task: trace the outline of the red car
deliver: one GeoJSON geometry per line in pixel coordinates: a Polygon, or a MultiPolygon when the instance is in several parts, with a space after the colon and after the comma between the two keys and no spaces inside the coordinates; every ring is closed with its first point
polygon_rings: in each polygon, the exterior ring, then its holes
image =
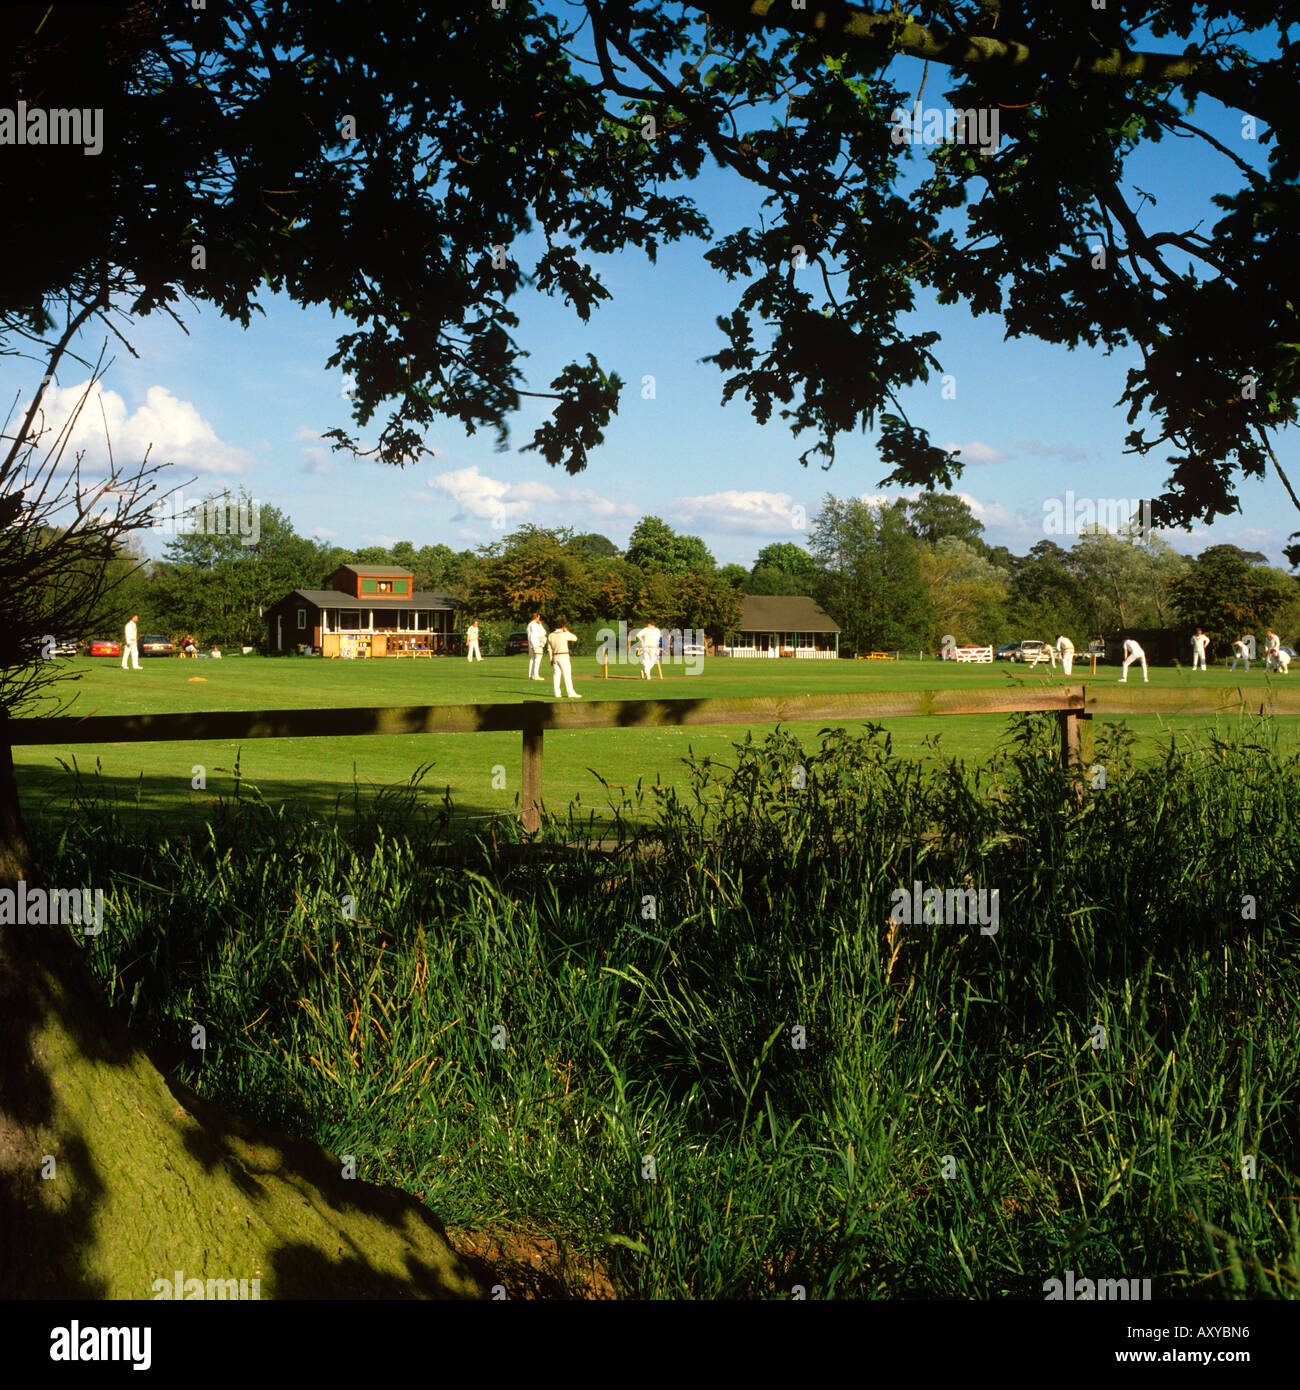
{"type": "Polygon", "coordinates": [[[88,650],[88,656],[120,657],[122,653],[122,646],[120,641],[111,639],[97,639],[89,641],[88,650]]]}

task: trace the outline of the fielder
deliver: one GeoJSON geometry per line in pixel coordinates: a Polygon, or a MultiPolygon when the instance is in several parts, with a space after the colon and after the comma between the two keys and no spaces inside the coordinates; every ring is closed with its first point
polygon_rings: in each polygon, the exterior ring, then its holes
{"type": "Polygon", "coordinates": [[[476,659],[481,662],[482,658],[479,646],[479,628],[476,620],[471,623],[466,632],[467,646],[467,661],[471,662],[476,659]]]}
{"type": "Polygon", "coordinates": [[[566,622],[562,618],[557,621],[557,628],[550,633],[547,639],[547,645],[553,669],[553,691],[555,699],[561,698],[561,684],[562,678],[570,698],[581,699],[573,688],[569,647],[579,639],[568,631],[566,622]]]}
{"type": "Polygon", "coordinates": [[[641,678],[649,680],[655,665],[659,666],[660,679],[663,679],[660,645],[662,638],[661,630],[651,621],[637,633],[639,641],[639,651],[641,659],[641,678]]]}
{"type": "Polygon", "coordinates": [[[1244,661],[1245,671],[1250,672],[1250,649],[1244,634],[1232,643],[1233,655],[1231,670],[1235,671],[1239,660],[1244,661]]]}
{"type": "Polygon", "coordinates": [[[132,615],[125,626],[124,633],[125,640],[123,646],[122,669],[128,669],[128,658],[133,662],[133,669],[139,670],[138,635],[138,615],[132,615]]]}
{"type": "Polygon", "coordinates": [[[1123,645],[1124,656],[1122,664],[1122,673],[1118,683],[1127,683],[1127,669],[1134,661],[1140,661],[1143,671],[1144,683],[1148,683],[1148,671],[1145,653],[1141,646],[1133,639],[1126,639],[1123,645]]]}
{"type": "Polygon", "coordinates": [[[534,613],[527,627],[526,632],[530,655],[528,679],[541,681],[540,667],[546,643],[546,631],[538,613],[534,613]]]}
{"type": "Polygon", "coordinates": [[[1057,650],[1062,660],[1063,673],[1068,676],[1072,674],[1072,667],[1075,651],[1075,647],[1071,640],[1062,635],[1057,638],[1057,650]]]}
{"type": "Polygon", "coordinates": [[[1199,669],[1208,670],[1206,656],[1209,640],[1199,626],[1191,640],[1194,654],[1193,663],[1193,670],[1199,669]]]}

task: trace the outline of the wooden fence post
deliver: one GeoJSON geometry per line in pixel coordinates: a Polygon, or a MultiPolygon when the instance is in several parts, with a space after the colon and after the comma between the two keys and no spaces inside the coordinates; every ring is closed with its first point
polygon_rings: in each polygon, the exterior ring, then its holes
{"type": "MultiPolygon", "coordinates": [[[[1067,773],[1082,772],[1082,732],[1081,721],[1091,721],[1092,715],[1081,709],[1070,709],[1058,711],[1058,718],[1061,734],[1061,756],[1062,766],[1067,773]]],[[[1076,797],[1082,800],[1082,782],[1076,788],[1076,797]]]]}
{"type": "Polygon", "coordinates": [[[541,721],[541,705],[530,708],[525,705],[522,739],[522,772],[521,813],[523,828],[529,834],[535,834],[540,828],[540,810],[542,794],[543,727],[541,721]]]}

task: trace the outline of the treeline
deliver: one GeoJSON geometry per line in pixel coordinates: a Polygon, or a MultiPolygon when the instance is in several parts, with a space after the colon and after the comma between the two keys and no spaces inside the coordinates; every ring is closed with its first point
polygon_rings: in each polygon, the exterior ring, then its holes
{"type": "Polygon", "coordinates": [[[881,503],[827,496],[808,529],[805,542],[774,542],[759,549],[751,565],[718,565],[701,537],[679,533],[657,516],[642,517],[622,550],[606,535],[526,525],[490,544],[458,552],[445,545],[347,548],[299,536],[283,511],[262,504],[255,535],[191,533],[172,536],[159,562],[126,552],[113,561],[117,586],[99,616],[105,632],[115,631],[129,612],[141,614],[141,631],[192,632],[200,641],[257,644],[264,638],[262,610],[295,588],[315,589],[341,563],[398,565],[414,572],[416,589],[451,594],[484,620],[520,626],[534,610],[572,622],[653,619],[666,628],[701,628],[718,640],[738,622],[745,595],[810,595],[842,626],[841,649],[938,649],[944,636],[983,645],[1066,634],[1080,644],[1118,631],[1202,626],[1222,651],[1239,633],[1273,627],[1288,641],[1300,633],[1300,581],[1257,553],[1217,544],[1190,559],[1158,537],[1089,528],[1066,545],[1044,538],[1020,556],[983,540],[983,526],[959,497],[926,492],[916,499],[881,503]]]}

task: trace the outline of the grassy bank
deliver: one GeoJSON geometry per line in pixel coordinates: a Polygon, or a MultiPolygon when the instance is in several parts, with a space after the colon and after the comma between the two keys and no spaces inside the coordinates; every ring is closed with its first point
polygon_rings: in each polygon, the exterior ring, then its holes
{"type": "Polygon", "coordinates": [[[978,771],[895,758],[881,730],[800,742],[783,732],[689,765],[681,785],[643,793],[614,824],[627,847],[649,820],[662,853],[506,855],[512,822],[484,821],[450,864],[427,849],[451,824],[429,798],[392,792],[343,820],[245,801],[216,805],[205,828],[149,834],[102,801],[77,804],[41,849],[51,882],[105,887],[105,930],[86,949],[115,1001],[197,1091],[355,1157],[360,1175],[415,1192],[452,1226],[539,1228],[606,1262],[622,1294],[656,1297],[787,1296],[799,1284],[813,1297],[1040,1297],[1050,1277],[1152,1278],[1154,1297],[1295,1296],[1300,1288],[1300,1039],[1293,1024],[1300,995],[1300,766],[1267,721],[1136,761],[1121,730],[1097,731],[1108,783],[1071,808],[1050,721],[1023,717],[978,771]],[[998,893],[996,926],[890,921],[894,890],[915,884],[998,893]]]}

